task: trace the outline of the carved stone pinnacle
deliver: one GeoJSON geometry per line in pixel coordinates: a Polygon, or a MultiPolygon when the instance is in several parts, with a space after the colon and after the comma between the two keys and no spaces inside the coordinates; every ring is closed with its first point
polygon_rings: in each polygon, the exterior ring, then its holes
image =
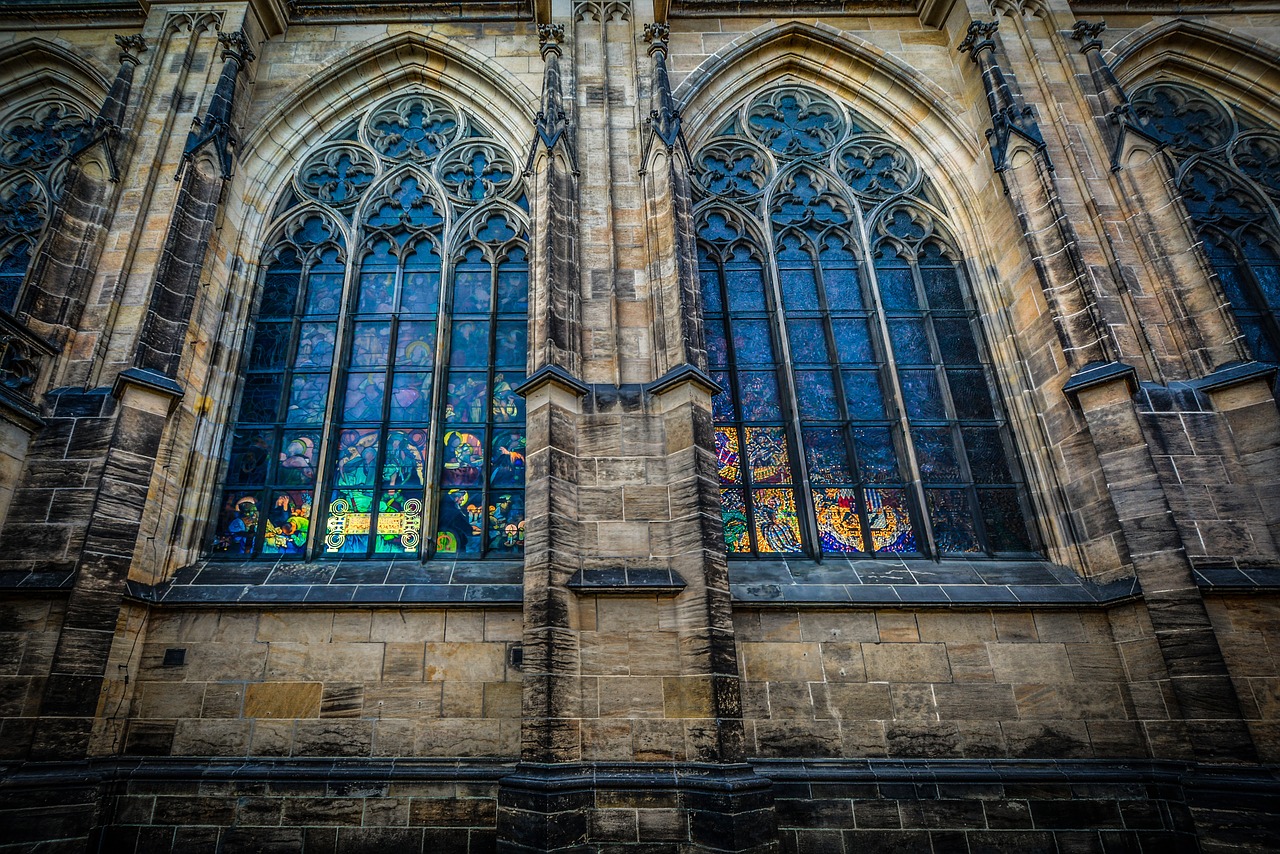
{"type": "Polygon", "coordinates": [[[140,61],[137,55],[148,49],[144,37],[140,34],[125,36],[116,34],[115,41],[121,50],[119,61],[136,64],[140,61]]]}
{"type": "Polygon", "coordinates": [[[1084,53],[1094,49],[1101,49],[1102,43],[1098,36],[1107,28],[1104,21],[1093,22],[1077,21],[1071,32],[1071,38],[1081,42],[1080,52],[1084,53]]]}
{"type": "Polygon", "coordinates": [[[223,59],[234,58],[243,65],[255,60],[255,55],[251,49],[248,38],[242,30],[229,33],[225,32],[218,32],[218,39],[223,48],[223,59]]]}
{"type": "Polygon", "coordinates": [[[970,53],[975,62],[981,50],[989,49],[994,50],[995,45],[993,37],[998,27],[998,19],[987,22],[975,20],[970,24],[965,38],[958,47],[957,51],[970,53]]]}

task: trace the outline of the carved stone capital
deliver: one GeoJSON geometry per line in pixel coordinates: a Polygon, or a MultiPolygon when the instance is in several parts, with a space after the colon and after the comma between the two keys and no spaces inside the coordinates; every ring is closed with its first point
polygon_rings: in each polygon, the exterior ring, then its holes
{"type": "Polygon", "coordinates": [[[122,63],[139,64],[139,55],[147,49],[144,37],[140,34],[125,36],[116,34],[115,42],[122,49],[118,60],[122,63]]]}
{"type": "Polygon", "coordinates": [[[660,52],[664,54],[667,52],[670,33],[669,25],[664,23],[644,24],[643,39],[649,46],[650,55],[660,52]]]}
{"type": "Polygon", "coordinates": [[[565,28],[563,24],[539,24],[538,29],[538,36],[541,55],[544,59],[551,53],[562,55],[561,45],[565,36],[565,28]]]}
{"type": "Polygon", "coordinates": [[[1104,21],[1093,22],[1077,21],[1071,32],[1071,38],[1081,42],[1080,53],[1086,53],[1092,50],[1100,50],[1104,44],[1098,37],[1107,27],[1104,21]]]}
{"type": "Polygon", "coordinates": [[[976,63],[981,51],[988,50],[994,51],[995,46],[994,35],[998,27],[998,20],[993,20],[988,22],[980,21],[974,21],[970,24],[965,38],[956,49],[963,53],[969,53],[976,63]]]}
{"type": "Polygon", "coordinates": [[[218,39],[223,48],[222,58],[225,60],[234,59],[242,65],[253,61],[256,57],[250,46],[248,38],[242,30],[229,33],[225,32],[218,32],[218,39]]]}

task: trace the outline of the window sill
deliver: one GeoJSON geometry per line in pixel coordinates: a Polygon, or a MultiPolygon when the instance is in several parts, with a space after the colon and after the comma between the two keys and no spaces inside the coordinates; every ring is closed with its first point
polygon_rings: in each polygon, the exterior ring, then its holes
{"type": "Polygon", "coordinates": [[[168,605],[200,605],[223,604],[266,605],[289,604],[322,605],[431,604],[518,605],[522,600],[523,563],[519,561],[410,561],[370,560],[304,563],[293,561],[272,563],[205,560],[179,570],[172,579],[153,586],[130,581],[128,591],[132,598],[145,602],[168,605]]]}
{"type": "Polygon", "coordinates": [[[735,605],[863,605],[877,607],[1072,607],[1113,605],[1142,595],[1135,577],[1099,584],[1080,578],[1071,570],[1046,561],[1029,560],[1007,561],[842,559],[827,559],[820,563],[809,559],[738,561],[729,562],[730,589],[735,605]]]}

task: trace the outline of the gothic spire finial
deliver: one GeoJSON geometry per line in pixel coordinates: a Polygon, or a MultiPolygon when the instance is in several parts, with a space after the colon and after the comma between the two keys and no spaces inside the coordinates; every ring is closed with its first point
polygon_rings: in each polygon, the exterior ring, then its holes
{"type": "Polygon", "coordinates": [[[116,34],[115,41],[121,50],[118,60],[122,63],[138,64],[140,60],[138,55],[147,49],[145,38],[140,34],[125,36],[116,34]]]}
{"type": "Polygon", "coordinates": [[[538,24],[538,35],[540,51],[544,61],[550,52],[558,56],[562,54],[561,44],[565,36],[565,28],[563,24],[538,24]]]}
{"type": "Polygon", "coordinates": [[[200,149],[212,144],[217,153],[223,180],[229,178],[232,170],[232,150],[237,143],[231,124],[233,103],[238,76],[242,67],[256,58],[243,31],[230,32],[218,32],[218,39],[223,48],[222,55],[224,65],[204,119],[189,134],[177,177],[181,178],[186,166],[200,149]]]}
{"type": "Polygon", "coordinates": [[[1106,28],[1106,23],[1102,21],[1095,22],[1077,21],[1071,32],[1071,38],[1081,42],[1080,52],[1086,54],[1092,50],[1100,50],[1104,44],[1098,37],[1106,28]]]}

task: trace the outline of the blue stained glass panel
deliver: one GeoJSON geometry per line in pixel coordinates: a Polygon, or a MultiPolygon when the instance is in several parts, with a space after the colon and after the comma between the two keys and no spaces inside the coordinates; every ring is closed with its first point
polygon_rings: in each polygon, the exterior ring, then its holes
{"type": "Polygon", "coordinates": [[[482,367],[488,365],[489,355],[489,323],[485,321],[463,321],[454,323],[451,336],[451,346],[450,367],[482,367]]]}
{"type": "Polygon", "coordinates": [[[424,372],[404,373],[397,371],[393,377],[390,406],[390,420],[399,422],[408,421],[427,422],[430,418],[432,374],[424,372]]]}
{"type": "Polygon", "coordinates": [[[970,509],[967,490],[959,489],[926,489],[936,546],[941,553],[972,553],[982,551],[970,509]]]}
{"type": "Polygon", "coordinates": [[[789,312],[798,311],[814,311],[818,309],[817,285],[813,266],[796,266],[780,267],[779,272],[785,309],[789,312]]]}
{"type": "Polygon", "coordinates": [[[850,417],[854,420],[879,420],[885,417],[884,404],[877,371],[872,370],[862,370],[858,371],[843,371],[842,375],[850,417]]]}
{"type": "Polygon", "coordinates": [[[956,459],[951,429],[944,427],[930,427],[926,428],[913,428],[911,432],[920,469],[921,478],[926,482],[957,482],[961,480],[961,471],[956,459]]]}
{"type": "Polygon", "coordinates": [[[354,323],[350,363],[354,367],[384,367],[389,357],[391,330],[389,321],[354,323]]]}
{"type": "Polygon", "coordinates": [[[395,307],[395,285],[396,273],[392,271],[366,271],[360,277],[358,309],[360,313],[391,313],[395,307]]]}
{"type": "Polygon", "coordinates": [[[265,277],[260,314],[262,318],[275,317],[290,317],[295,310],[297,293],[301,280],[301,267],[287,266],[276,264],[269,268],[265,277]]]}
{"type": "Polygon", "coordinates": [[[766,310],[762,271],[758,267],[746,269],[728,268],[725,274],[731,312],[761,313],[766,310]]]}
{"type": "Polygon", "coordinates": [[[301,326],[296,355],[293,363],[295,368],[313,368],[328,369],[332,363],[335,349],[336,327],[331,323],[303,323],[301,326]]]}
{"type": "Polygon", "coordinates": [[[879,285],[882,304],[889,309],[902,309],[917,310],[918,306],[914,283],[910,269],[906,267],[876,267],[876,275],[879,285]]]}
{"type": "Polygon", "coordinates": [[[968,320],[963,318],[950,318],[940,317],[934,319],[935,330],[944,361],[949,365],[979,364],[980,360],[973,333],[968,320]]]}
{"type": "Polygon", "coordinates": [[[449,374],[446,399],[445,421],[451,423],[483,423],[485,419],[485,404],[487,375],[483,373],[455,372],[449,374]]]}
{"type": "Polygon", "coordinates": [[[318,424],[323,422],[328,395],[328,382],[329,378],[327,374],[309,374],[307,375],[295,375],[292,380],[286,421],[291,424],[318,424]]]}
{"type": "Polygon", "coordinates": [[[1268,307],[1274,310],[1280,309],[1280,267],[1270,264],[1254,264],[1252,268],[1268,307]]]}
{"type": "Polygon", "coordinates": [[[414,368],[427,369],[431,367],[434,361],[435,343],[435,323],[431,321],[414,321],[410,322],[402,322],[397,329],[396,364],[398,369],[414,368]]]}
{"type": "Polygon", "coordinates": [[[258,423],[276,421],[280,401],[281,379],[275,373],[265,375],[249,375],[246,379],[237,420],[241,422],[258,423]]]}
{"type": "Polygon", "coordinates": [[[308,277],[305,314],[311,316],[337,315],[340,309],[343,278],[342,273],[321,273],[313,271],[308,277]]]}
{"type": "Polygon", "coordinates": [[[334,464],[335,484],[340,487],[370,487],[375,484],[377,476],[377,461],[379,446],[379,428],[347,428],[340,431],[337,440],[337,452],[334,464]]]}
{"type": "Polygon", "coordinates": [[[811,320],[791,319],[786,323],[790,341],[792,362],[826,365],[831,361],[828,351],[824,325],[821,320],[811,320]]]}
{"type": "Polygon", "coordinates": [[[990,390],[984,374],[981,370],[952,370],[947,371],[948,381],[957,413],[961,419],[994,419],[994,413],[990,390]]]}
{"type": "Polygon", "coordinates": [[[527,334],[527,323],[523,320],[517,321],[502,321],[497,324],[496,336],[495,363],[496,367],[515,368],[522,371],[526,366],[528,357],[527,334]]]}
{"type": "Polygon", "coordinates": [[[741,448],[737,429],[730,427],[724,427],[717,426],[714,430],[720,483],[725,484],[737,484],[742,482],[742,469],[741,448]]]}
{"type": "Polygon", "coordinates": [[[497,283],[498,313],[524,313],[528,306],[529,275],[524,260],[523,250],[513,250],[509,263],[499,264],[497,283]]]}
{"type": "Polygon", "coordinates": [[[1280,360],[1267,332],[1261,322],[1255,317],[1237,316],[1237,321],[1248,348],[1255,360],[1262,361],[1275,362],[1280,360]]]}
{"type": "Polygon", "coordinates": [[[860,427],[853,430],[861,478],[865,483],[882,483],[900,481],[901,477],[891,433],[888,428],[860,427]]]}
{"type": "Polygon", "coordinates": [[[386,378],[384,373],[350,373],[348,376],[343,408],[344,420],[353,421],[381,421],[386,378]]]}
{"type": "Polygon", "coordinates": [[[832,325],[838,354],[841,362],[846,365],[871,364],[875,361],[870,341],[866,320],[862,319],[832,318],[832,325]]]}
{"type": "Polygon", "coordinates": [[[490,553],[494,553],[515,556],[523,554],[526,524],[523,492],[509,490],[492,493],[487,510],[488,544],[490,553]]]}
{"type": "Polygon", "coordinates": [[[704,261],[699,273],[699,278],[702,295],[704,314],[717,314],[723,312],[718,272],[714,267],[706,266],[710,263],[704,261]]]}
{"type": "Polygon", "coordinates": [[[888,320],[888,326],[893,347],[895,362],[899,364],[932,364],[933,360],[924,320],[913,318],[907,319],[897,318],[888,320]]]}
{"type": "Polygon", "coordinates": [[[768,321],[733,318],[732,325],[734,344],[734,353],[739,366],[754,365],[771,365],[775,362],[770,334],[770,325],[768,321]]]}
{"type": "Polygon", "coordinates": [[[259,321],[254,332],[248,367],[252,370],[261,369],[278,369],[283,368],[289,349],[292,327],[292,322],[265,322],[259,321]]]}
{"type": "Polygon", "coordinates": [[[367,553],[371,530],[374,499],[372,490],[341,489],[332,491],[328,505],[324,538],[324,552],[332,554],[344,554],[363,555],[367,553]]]}
{"type": "Polygon", "coordinates": [[[704,328],[705,341],[708,355],[708,363],[711,368],[725,368],[728,364],[728,347],[722,323],[719,318],[710,318],[704,328]]]}
{"type": "Polygon", "coordinates": [[[780,406],[776,375],[772,372],[743,372],[738,375],[740,395],[744,421],[759,421],[780,420],[782,415],[780,406]]]}
{"type": "MultiPolygon", "coordinates": [[[[442,438],[442,455],[443,459],[441,481],[443,485],[451,487],[482,487],[484,480],[485,438],[483,429],[469,428],[463,430],[447,430],[442,438]]],[[[478,489],[475,498],[481,500],[478,489]]]]}
{"type": "Polygon", "coordinates": [[[795,371],[796,391],[802,419],[808,420],[836,420],[839,414],[830,371],[795,371]]]}
{"type": "Polygon", "coordinates": [[[904,401],[908,416],[912,420],[927,420],[940,419],[945,416],[944,407],[935,374],[932,369],[918,369],[914,370],[900,370],[899,375],[904,401]]]}
{"type": "MultiPolygon", "coordinates": [[[[489,268],[487,266],[481,269],[457,269],[454,276],[453,310],[457,313],[487,313],[490,307],[491,295],[491,285],[489,268]]],[[[475,255],[481,254],[476,250],[475,255]]]]}
{"type": "Polygon", "coordinates": [[[253,554],[259,532],[260,518],[257,492],[241,490],[229,490],[223,493],[219,507],[212,550],[217,554],[249,556],[253,554]]]}
{"type": "Polygon", "coordinates": [[[421,487],[426,480],[425,463],[429,438],[427,432],[422,429],[392,429],[386,433],[385,454],[382,471],[382,482],[384,486],[398,488],[421,487]]]}
{"type": "Polygon", "coordinates": [[[920,268],[921,276],[930,308],[936,310],[962,311],[966,308],[957,273],[954,267],[948,265],[944,266],[924,266],[920,268]]]}
{"type": "Polygon", "coordinates": [[[832,483],[845,483],[854,481],[842,429],[834,428],[804,428],[803,433],[803,440],[810,479],[815,483],[821,484],[832,483]]]}
{"type": "Polygon", "coordinates": [[[406,270],[401,297],[401,310],[407,313],[435,314],[438,304],[440,285],[440,277],[437,260],[437,269],[425,272],[406,270]]]}
{"type": "Polygon", "coordinates": [[[822,269],[825,292],[828,308],[833,311],[859,310],[863,307],[863,303],[856,269],[851,267],[829,267],[824,264],[822,269]]]}
{"type": "Polygon", "coordinates": [[[737,414],[731,396],[729,375],[725,372],[712,372],[712,379],[719,385],[722,390],[719,394],[714,395],[712,399],[713,421],[717,423],[727,422],[736,420],[737,414]]]}

